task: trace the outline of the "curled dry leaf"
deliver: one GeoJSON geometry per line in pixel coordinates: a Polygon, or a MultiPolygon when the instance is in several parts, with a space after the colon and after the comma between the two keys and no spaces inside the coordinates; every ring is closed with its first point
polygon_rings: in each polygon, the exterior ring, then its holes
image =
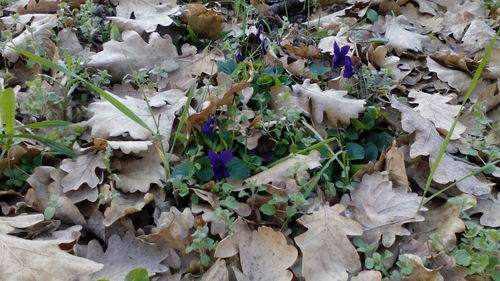
{"type": "MultiPolygon", "coordinates": [[[[418,235],[418,238],[421,243],[427,244],[430,234],[435,233],[441,234],[442,239],[442,243],[445,248],[440,250],[450,251],[456,246],[456,237],[455,233],[462,233],[465,229],[465,225],[461,218],[462,207],[458,204],[448,202],[444,204],[436,204],[429,206],[429,210],[423,214],[425,221],[413,224],[414,233],[418,235]]],[[[475,202],[475,197],[469,194],[464,194],[460,197],[468,198],[468,202],[475,202]]]]}
{"type": "Polygon", "coordinates": [[[363,227],[364,232],[361,238],[368,243],[379,243],[380,238],[382,238],[382,243],[385,247],[389,247],[394,244],[396,236],[410,235],[410,231],[403,227],[403,224],[411,222],[424,221],[423,217],[417,214],[421,197],[414,193],[408,193],[406,188],[392,188],[392,183],[388,178],[386,173],[375,173],[371,175],[365,174],[359,186],[350,192],[350,196],[346,194],[342,197],[341,203],[347,207],[346,212],[347,216],[359,222],[363,227]]]}
{"type": "Polygon", "coordinates": [[[307,155],[296,155],[272,167],[246,179],[245,182],[254,182],[257,184],[262,184],[271,183],[276,186],[285,186],[288,180],[294,176],[299,180],[308,178],[309,176],[307,170],[316,168],[321,166],[320,162],[321,156],[319,152],[314,150],[307,155]]]}
{"type": "Polygon", "coordinates": [[[211,39],[221,32],[223,28],[224,17],[220,15],[216,12],[212,10],[208,10],[204,5],[200,4],[187,4],[185,7],[186,9],[183,14],[182,18],[194,32],[203,37],[211,39]]]}
{"type": "Polygon", "coordinates": [[[160,272],[167,272],[170,268],[160,263],[167,258],[168,254],[164,247],[157,245],[147,243],[135,237],[132,232],[127,232],[121,239],[118,235],[114,235],[109,238],[106,251],[104,251],[97,240],[90,241],[88,245],[86,258],[103,264],[104,268],[96,273],[92,274],[92,280],[106,279],[112,281],[123,281],[128,272],[137,268],[145,268],[150,276],[160,272]]]}
{"type": "Polygon", "coordinates": [[[340,215],[345,209],[344,205],[339,204],[330,207],[325,205],[320,206],[310,214],[303,216],[297,221],[308,229],[305,233],[295,237],[295,241],[301,250],[303,255],[302,264],[302,273],[306,281],[344,281],[348,280],[348,273],[355,273],[361,269],[361,265],[358,254],[354,246],[350,242],[347,236],[358,236],[363,234],[362,226],[356,222],[352,220],[340,215]]]}
{"type": "Polygon", "coordinates": [[[305,58],[316,58],[320,56],[320,50],[316,47],[312,45],[307,45],[301,42],[300,47],[296,47],[290,44],[286,44],[284,47],[291,52],[297,56],[299,56],[305,58]]]}
{"type": "Polygon", "coordinates": [[[314,122],[319,124],[323,123],[325,116],[327,123],[331,126],[336,127],[349,124],[351,119],[357,118],[359,113],[361,113],[364,109],[365,101],[363,100],[351,99],[344,97],[347,93],[347,91],[328,90],[322,91],[318,84],[311,84],[307,78],[302,85],[296,84],[292,86],[294,93],[298,98],[299,104],[304,111],[311,115],[314,122]]]}
{"type": "MultiPolygon", "coordinates": [[[[429,156],[429,167],[432,167],[442,143],[443,139],[436,130],[431,122],[421,116],[418,112],[406,105],[401,104],[397,101],[393,100],[391,105],[402,113],[402,128],[409,133],[415,132],[415,140],[410,148],[410,157],[415,158],[419,156],[429,156]]],[[[457,160],[447,153],[444,153],[433,179],[436,182],[443,184],[460,180],[457,184],[458,189],[466,193],[472,194],[476,196],[489,194],[491,190],[491,184],[479,180],[477,176],[464,178],[479,168],[461,160],[457,160]]]]}
{"type": "Polygon", "coordinates": [[[91,281],[90,275],[102,269],[103,265],[90,260],[72,255],[60,249],[60,244],[74,243],[74,239],[58,239],[42,241],[21,239],[17,237],[3,234],[0,233],[0,275],[4,281],[54,281],[69,280],[70,276],[72,280],[91,281]]]}
{"type": "Polygon", "coordinates": [[[154,143],[151,141],[107,141],[107,144],[112,148],[116,150],[120,150],[124,153],[126,154],[135,153],[140,153],[148,150],[148,147],[152,145],[154,143]]]}
{"type": "Polygon", "coordinates": [[[104,161],[99,154],[85,154],[77,156],[73,159],[64,159],[60,167],[61,170],[68,174],[62,177],[61,183],[64,192],[66,192],[79,189],[83,184],[87,184],[89,187],[94,188],[100,183],[101,179],[96,173],[96,168],[105,169],[105,165],[104,161]]]}
{"type": "Polygon", "coordinates": [[[179,7],[174,0],[161,1],[159,0],[148,1],[144,0],[119,0],[118,6],[116,8],[116,16],[108,17],[111,21],[123,31],[132,30],[140,34],[144,32],[154,32],[157,28],[158,25],[163,26],[170,26],[174,21],[169,17],[179,11],[179,7]]]}
{"type": "Polygon", "coordinates": [[[0,217],[0,234],[7,234],[11,233],[14,229],[25,228],[29,227],[38,223],[44,220],[44,216],[41,214],[33,214],[29,215],[22,215],[11,217],[0,217]]]}
{"type": "Polygon", "coordinates": [[[145,194],[138,192],[130,194],[121,194],[117,197],[112,199],[110,206],[105,209],[104,216],[105,218],[103,222],[105,226],[109,226],[122,217],[131,214],[136,213],[142,210],[142,208],[154,199],[153,193],[147,193],[145,194]]]}
{"type": "Polygon", "coordinates": [[[163,39],[159,34],[155,32],[150,35],[148,42],[145,42],[137,32],[128,30],[122,33],[123,42],[111,40],[103,44],[103,51],[100,52],[90,57],[88,62],[88,66],[100,69],[106,69],[112,76],[114,80],[119,81],[127,74],[132,74],[132,71],[138,71],[141,69],[151,69],[158,66],[162,66],[166,72],[170,72],[178,68],[175,58],[177,57],[177,50],[172,41],[171,37],[167,34],[163,39]]]}
{"type": "Polygon", "coordinates": [[[470,209],[467,213],[470,214],[482,213],[480,220],[481,225],[491,227],[500,227],[500,192],[497,195],[498,198],[493,197],[492,195],[485,198],[477,198],[477,205],[470,209]]]}
{"type": "Polygon", "coordinates": [[[389,179],[394,185],[395,188],[401,188],[407,191],[409,187],[409,183],[405,167],[404,157],[404,153],[395,145],[397,145],[396,141],[393,141],[390,149],[386,152],[385,159],[385,171],[387,171],[389,179]]]}
{"type": "Polygon", "coordinates": [[[422,262],[421,258],[415,255],[410,254],[406,254],[407,258],[408,256],[409,263],[413,265],[413,269],[411,274],[407,277],[402,280],[406,281],[444,281],[444,279],[438,270],[432,270],[425,267],[422,262]]]}
{"type": "Polygon", "coordinates": [[[428,36],[425,36],[412,31],[413,27],[407,25],[408,21],[405,16],[400,16],[396,17],[389,15],[385,15],[385,38],[390,41],[386,44],[390,47],[399,55],[403,52],[411,50],[411,51],[420,52],[424,50],[424,45],[429,43],[431,41],[428,36]]]}
{"type": "Polygon", "coordinates": [[[441,65],[431,58],[427,56],[427,66],[430,71],[436,73],[438,78],[442,81],[447,83],[450,86],[457,90],[461,93],[464,94],[470,86],[471,80],[470,76],[466,73],[461,71],[448,68],[441,65]]]}
{"type": "Polygon", "coordinates": [[[292,272],[287,269],[293,265],[298,255],[298,251],[294,246],[288,245],[285,237],[282,233],[274,231],[271,227],[261,226],[257,231],[253,231],[244,241],[240,240],[239,247],[240,259],[242,270],[241,272],[235,268],[234,269],[237,281],[265,280],[282,281],[290,281],[293,276],[292,272]]]}
{"type": "MultiPolygon", "coordinates": [[[[413,102],[419,105],[413,109],[418,112],[425,118],[433,123],[437,128],[442,130],[444,134],[447,134],[453,123],[456,115],[460,112],[460,105],[452,105],[448,104],[453,98],[453,96],[445,96],[438,94],[429,94],[419,91],[411,90],[408,97],[414,98],[413,102]]],[[[452,135],[452,139],[456,139],[460,138],[460,135],[465,132],[467,128],[459,122],[455,128],[452,135]]]]}

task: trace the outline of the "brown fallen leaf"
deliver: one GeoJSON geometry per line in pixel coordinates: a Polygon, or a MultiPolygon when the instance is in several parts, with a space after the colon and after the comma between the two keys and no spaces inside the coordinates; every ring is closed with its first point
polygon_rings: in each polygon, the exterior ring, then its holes
{"type": "Polygon", "coordinates": [[[105,279],[112,281],[123,281],[128,272],[137,268],[145,268],[150,276],[158,272],[167,272],[169,267],[160,263],[168,257],[168,252],[161,246],[144,242],[136,237],[132,232],[127,232],[121,239],[118,235],[114,235],[109,238],[106,251],[104,251],[97,240],[90,241],[88,245],[86,258],[103,264],[104,266],[101,270],[92,274],[92,280],[105,279]]]}
{"type": "MultiPolygon", "coordinates": [[[[392,107],[398,109],[402,114],[402,126],[404,130],[410,133],[415,132],[415,140],[410,147],[410,157],[415,158],[419,156],[429,156],[429,168],[433,165],[443,140],[443,139],[436,130],[431,122],[421,116],[420,114],[410,107],[402,104],[397,101],[393,100],[392,107]]],[[[470,173],[480,168],[466,162],[453,158],[449,153],[444,153],[433,179],[436,182],[443,184],[455,181],[462,180],[457,182],[457,186],[460,191],[478,196],[490,193],[492,184],[479,180],[478,176],[474,176],[466,178],[470,173]]],[[[453,151],[451,147],[447,151],[453,151]]]]}
{"type": "Polygon", "coordinates": [[[358,114],[364,110],[365,100],[361,100],[346,98],[347,91],[326,90],[324,91],[320,89],[319,85],[310,83],[310,80],[306,79],[303,84],[296,84],[292,86],[293,92],[298,98],[299,104],[304,111],[311,115],[313,121],[318,124],[322,124],[325,120],[331,127],[338,127],[342,125],[346,125],[350,123],[350,119],[358,118],[358,114]]]}
{"type": "Polygon", "coordinates": [[[409,263],[413,265],[413,269],[411,274],[407,277],[402,280],[407,281],[444,281],[442,276],[438,270],[432,270],[425,267],[422,262],[421,258],[415,255],[409,254],[405,254],[408,258],[409,263]]]}
{"type": "MultiPolygon", "coordinates": [[[[423,214],[425,221],[413,224],[414,229],[414,233],[418,238],[421,243],[428,244],[430,234],[435,233],[440,234],[442,245],[438,245],[439,248],[433,250],[444,251],[451,251],[456,245],[456,233],[462,233],[465,229],[465,225],[461,218],[462,207],[458,204],[447,202],[444,204],[439,204],[437,203],[429,206],[429,210],[423,214]]],[[[475,202],[475,197],[469,194],[462,194],[461,198],[467,198],[469,202],[475,202]]]]}
{"type": "Polygon", "coordinates": [[[441,65],[435,61],[431,57],[427,57],[427,66],[430,71],[436,73],[438,78],[442,81],[447,83],[450,86],[459,91],[459,93],[464,94],[469,87],[471,81],[471,77],[466,73],[462,71],[449,68],[441,65]]]}
{"type": "Polygon", "coordinates": [[[11,233],[14,229],[25,228],[32,226],[44,220],[44,216],[41,214],[33,214],[27,215],[20,215],[12,217],[0,217],[0,234],[7,234],[11,233]]]}
{"type": "Polygon", "coordinates": [[[105,164],[103,159],[99,154],[96,153],[92,154],[85,154],[77,156],[73,159],[69,158],[63,160],[60,167],[61,170],[68,174],[62,177],[61,183],[64,192],[66,192],[79,189],[83,184],[87,184],[89,187],[94,188],[101,182],[102,172],[103,171],[99,171],[96,175],[96,168],[105,169],[105,164]]]}
{"type": "Polygon", "coordinates": [[[395,188],[400,188],[408,190],[409,184],[408,178],[406,172],[404,158],[404,154],[396,145],[396,141],[393,141],[390,149],[386,152],[385,157],[385,171],[387,171],[389,179],[393,183],[395,188]]]}
{"type": "Polygon", "coordinates": [[[288,44],[284,45],[285,48],[297,56],[299,56],[305,58],[318,58],[320,55],[320,50],[316,47],[312,45],[307,45],[301,42],[300,47],[296,47],[290,44],[288,44]]]}
{"type": "Polygon", "coordinates": [[[269,227],[262,226],[248,236],[246,241],[240,241],[239,246],[240,259],[242,271],[234,268],[236,279],[240,281],[265,280],[282,281],[290,281],[293,276],[292,272],[287,269],[293,265],[298,255],[298,251],[294,246],[288,245],[285,237],[281,232],[276,232],[269,227]]]}
{"type": "Polygon", "coordinates": [[[339,214],[345,210],[345,206],[338,204],[330,207],[325,205],[320,206],[310,214],[302,216],[297,222],[305,226],[308,230],[294,239],[301,250],[303,256],[302,263],[302,273],[306,281],[344,281],[348,280],[348,273],[356,273],[361,269],[361,265],[358,254],[355,248],[346,237],[363,235],[362,226],[356,222],[339,214]]]}
{"type": "Polygon", "coordinates": [[[105,226],[109,226],[122,217],[131,214],[136,213],[142,210],[142,208],[154,199],[153,193],[145,193],[136,192],[129,194],[121,194],[117,197],[112,199],[110,205],[104,212],[104,216],[105,218],[103,222],[105,226]]]}
{"type": "Polygon", "coordinates": [[[378,244],[381,237],[382,243],[385,247],[389,247],[393,245],[397,236],[403,236],[412,234],[407,229],[403,227],[403,224],[411,222],[424,221],[423,217],[417,214],[421,197],[414,193],[408,193],[406,187],[400,188],[392,188],[392,182],[389,181],[386,173],[375,173],[371,175],[365,174],[359,186],[350,191],[350,195],[345,194],[341,199],[341,203],[347,207],[346,213],[348,217],[355,220],[360,223],[363,227],[364,232],[361,238],[370,244],[374,243],[378,244]]]}
{"type": "Polygon", "coordinates": [[[60,249],[60,245],[66,243],[74,243],[74,239],[58,239],[43,241],[21,239],[17,237],[0,233],[0,275],[4,281],[57,281],[68,280],[91,281],[90,275],[102,269],[103,265],[90,260],[72,255],[60,249]]]}
{"type": "Polygon", "coordinates": [[[15,2],[5,10],[9,10],[7,11],[17,12],[21,14],[34,14],[39,13],[43,14],[48,13],[53,13],[60,9],[59,4],[62,2],[68,4],[71,8],[78,7],[86,2],[86,0],[26,0],[20,0],[15,2]]]}
{"type": "Polygon", "coordinates": [[[366,270],[368,271],[364,271],[360,272],[357,276],[351,278],[351,281],[381,281],[382,279],[382,275],[379,271],[375,270],[366,270]]]}
{"type": "Polygon", "coordinates": [[[182,18],[194,32],[203,37],[210,38],[208,39],[214,38],[217,34],[221,32],[223,28],[224,18],[223,16],[219,15],[215,11],[206,9],[204,5],[200,4],[188,4],[184,6],[186,9],[183,13],[182,18]]]}
{"type": "Polygon", "coordinates": [[[225,260],[223,259],[218,259],[202,277],[200,281],[229,281],[229,275],[225,260]]]}
{"type": "Polygon", "coordinates": [[[480,220],[481,225],[491,227],[500,227],[500,193],[497,193],[497,199],[492,195],[485,198],[477,198],[477,205],[466,212],[471,215],[478,213],[482,213],[480,220]]]}

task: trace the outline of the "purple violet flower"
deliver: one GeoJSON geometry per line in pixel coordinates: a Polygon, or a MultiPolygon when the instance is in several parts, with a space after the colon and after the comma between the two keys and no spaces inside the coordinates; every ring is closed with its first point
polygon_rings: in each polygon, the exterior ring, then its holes
{"type": "Polygon", "coordinates": [[[219,153],[219,154],[214,151],[210,150],[208,152],[208,157],[209,161],[212,165],[212,169],[215,180],[221,180],[219,179],[230,177],[230,174],[226,164],[230,162],[233,156],[232,155],[232,151],[230,150],[225,150],[219,153]]]}
{"type": "Polygon", "coordinates": [[[346,45],[341,48],[339,46],[335,41],[334,44],[334,55],[332,60],[333,64],[333,68],[339,68],[344,65],[344,70],[343,77],[348,78],[349,78],[353,75],[353,71],[352,62],[351,58],[347,55],[350,49],[350,47],[346,45]]]}
{"type": "Polygon", "coordinates": [[[235,59],[237,63],[243,62],[245,59],[245,55],[244,57],[241,51],[241,47],[239,45],[236,53],[235,59]]]}
{"type": "Polygon", "coordinates": [[[207,122],[204,123],[201,128],[202,133],[209,137],[212,135],[215,128],[216,122],[217,124],[217,119],[216,119],[211,116],[209,116],[207,122]]]}

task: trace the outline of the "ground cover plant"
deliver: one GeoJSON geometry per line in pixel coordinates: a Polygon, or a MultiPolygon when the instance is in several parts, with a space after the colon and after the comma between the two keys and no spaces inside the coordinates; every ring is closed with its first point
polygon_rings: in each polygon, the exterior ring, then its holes
{"type": "Polygon", "coordinates": [[[1,53],[0,98],[0,279],[12,281],[52,280],[113,281],[294,281],[378,281],[382,280],[443,281],[500,280],[499,249],[500,204],[499,183],[500,97],[500,46],[498,42],[500,5],[498,1],[468,0],[262,0],[240,1],[108,0],[0,0],[1,53]]]}

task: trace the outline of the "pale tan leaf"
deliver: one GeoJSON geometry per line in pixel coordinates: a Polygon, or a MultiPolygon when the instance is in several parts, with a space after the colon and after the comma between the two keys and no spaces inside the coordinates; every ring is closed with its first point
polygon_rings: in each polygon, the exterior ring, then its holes
{"type": "Polygon", "coordinates": [[[285,186],[287,181],[295,176],[298,179],[305,179],[309,177],[307,170],[321,166],[320,162],[321,156],[319,152],[314,150],[307,155],[296,155],[272,167],[246,179],[245,182],[254,182],[257,184],[262,184],[271,183],[276,186],[285,186]]]}
{"type": "Polygon", "coordinates": [[[252,233],[248,226],[243,219],[240,217],[235,220],[231,226],[229,227],[233,234],[229,235],[219,242],[215,251],[214,257],[219,258],[226,258],[231,257],[237,254],[239,250],[239,246],[240,242],[243,243],[248,240],[252,233]]]}
{"type": "Polygon", "coordinates": [[[351,281],[381,281],[382,279],[382,275],[379,271],[375,270],[366,270],[368,271],[364,271],[360,272],[357,276],[351,278],[351,281]]]}
{"type": "Polygon", "coordinates": [[[157,33],[152,33],[149,38],[149,41],[146,43],[137,32],[128,30],[122,33],[123,42],[111,40],[103,44],[103,51],[91,56],[88,63],[88,66],[100,69],[106,69],[112,75],[114,80],[119,81],[127,74],[132,74],[132,71],[138,71],[142,69],[148,70],[161,65],[165,71],[169,72],[177,69],[178,66],[175,60],[177,56],[177,50],[168,34],[163,38],[157,33]]]}
{"type": "Polygon", "coordinates": [[[390,149],[386,152],[385,157],[385,169],[388,173],[389,179],[392,181],[396,188],[400,188],[409,189],[409,183],[408,178],[406,172],[404,158],[404,154],[396,145],[396,141],[393,141],[390,149]]]}
{"type": "Polygon", "coordinates": [[[72,280],[87,281],[91,281],[89,275],[102,269],[103,265],[87,259],[74,256],[60,249],[59,245],[65,243],[71,243],[75,241],[65,239],[42,241],[21,239],[17,237],[8,235],[0,234],[0,275],[4,281],[68,281],[72,280]]]}
{"type": "Polygon", "coordinates": [[[394,17],[390,15],[386,15],[385,20],[385,38],[389,40],[387,44],[390,48],[394,49],[397,54],[401,54],[403,52],[411,50],[411,51],[420,52],[424,50],[424,44],[428,44],[430,41],[429,37],[420,34],[409,30],[412,28],[405,24],[408,20],[403,16],[394,17]]]}
{"type": "Polygon", "coordinates": [[[487,198],[477,198],[477,205],[466,212],[470,214],[482,213],[480,220],[481,225],[491,227],[500,227],[500,193],[498,193],[496,198],[492,196],[488,196],[487,198]]]}
{"type": "Polygon", "coordinates": [[[164,247],[147,243],[135,237],[132,232],[127,232],[122,239],[118,235],[114,235],[109,238],[107,248],[105,253],[97,240],[89,241],[86,258],[103,264],[104,268],[92,275],[92,280],[105,279],[112,281],[123,281],[128,272],[137,268],[145,268],[150,276],[160,272],[167,272],[170,268],[160,263],[167,258],[168,254],[164,247]]]}
{"type": "MultiPolygon", "coordinates": [[[[422,116],[432,122],[437,128],[442,130],[446,135],[453,124],[456,115],[460,112],[460,105],[453,105],[447,104],[454,98],[451,96],[445,96],[438,94],[429,94],[419,91],[411,90],[408,97],[414,98],[413,102],[419,105],[413,109],[419,112],[422,116]]],[[[460,138],[460,135],[465,132],[467,128],[459,122],[456,126],[451,139],[456,139],[460,138]]]]}
{"type": "Polygon", "coordinates": [[[486,48],[489,42],[495,34],[495,30],[489,25],[488,25],[484,19],[476,19],[472,21],[469,27],[462,38],[462,46],[467,50],[472,53],[476,52],[484,48],[486,48]]]}
{"type": "Polygon", "coordinates": [[[108,17],[111,21],[123,31],[132,30],[140,34],[144,32],[153,32],[156,30],[158,25],[163,26],[170,26],[174,21],[169,17],[179,11],[179,7],[174,0],[161,1],[159,0],[119,0],[118,6],[116,8],[116,16],[108,17]]]}
{"type": "Polygon", "coordinates": [[[61,164],[60,169],[67,173],[62,179],[61,183],[64,192],[66,192],[79,189],[83,184],[86,184],[92,188],[96,187],[101,181],[99,177],[96,173],[96,168],[105,169],[105,164],[103,158],[98,154],[84,154],[80,155],[73,159],[64,159],[61,164]]]}
{"type": "Polygon", "coordinates": [[[227,269],[225,260],[221,259],[218,259],[202,277],[200,281],[229,281],[229,274],[227,269]]]}
{"type": "Polygon", "coordinates": [[[488,79],[499,79],[500,77],[500,50],[499,48],[495,48],[493,49],[492,49],[491,53],[488,59],[485,67],[483,73],[482,71],[481,77],[488,79]]]}
{"type": "Polygon", "coordinates": [[[246,280],[263,280],[286,281],[290,281],[293,276],[292,272],[287,269],[293,265],[298,255],[298,251],[294,246],[288,245],[285,237],[282,233],[274,231],[271,227],[261,226],[257,231],[253,231],[246,241],[239,241],[239,249],[242,272],[240,276],[244,277],[243,279],[237,278],[239,281],[246,280]]]}
{"type": "Polygon", "coordinates": [[[402,279],[405,281],[444,281],[443,277],[442,276],[439,272],[438,270],[432,270],[425,267],[422,262],[421,258],[415,255],[410,254],[406,254],[407,258],[408,256],[409,263],[413,265],[413,269],[411,274],[406,278],[402,279]]]}
{"type": "Polygon", "coordinates": [[[297,221],[309,229],[304,233],[294,238],[301,251],[303,256],[302,265],[302,273],[306,281],[344,281],[348,280],[348,273],[355,273],[361,269],[361,265],[358,254],[354,246],[350,242],[347,236],[358,236],[363,234],[362,226],[356,222],[340,215],[345,209],[344,205],[339,204],[330,207],[323,205],[321,206],[311,214],[303,216],[297,221]]]}
{"type": "Polygon", "coordinates": [[[32,214],[28,215],[20,215],[12,217],[0,217],[0,234],[8,234],[17,228],[26,228],[40,222],[44,220],[44,216],[41,214],[32,214]]]}
{"type": "Polygon", "coordinates": [[[427,66],[430,71],[436,73],[438,78],[442,81],[447,83],[450,86],[457,90],[461,93],[464,94],[470,86],[471,80],[470,76],[466,73],[462,71],[458,70],[451,69],[441,65],[431,58],[427,56],[427,66]]]}
{"type": "Polygon", "coordinates": [[[82,4],[86,3],[86,0],[18,0],[6,9],[7,11],[17,12],[21,14],[34,13],[34,14],[39,13],[53,13],[60,9],[59,5],[61,2],[66,3],[72,7],[77,7],[82,4]]]}
{"type": "Polygon", "coordinates": [[[122,191],[132,193],[138,191],[147,192],[152,184],[161,185],[163,179],[165,181],[165,170],[161,164],[162,160],[158,152],[154,146],[150,146],[148,150],[137,155],[138,158],[124,158],[120,159],[120,167],[119,172],[116,173],[120,180],[116,184],[117,188],[121,189],[122,191]]]}
{"type": "Polygon", "coordinates": [[[124,154],[137,153],[135,154],[142,152],[147,151],[149,146],[151,146],[153,142],[151,141],[107,141],[107,143],[110,147],[114,149],[121,150],[124,154]]]}
{"type": "Polygon", "coordinates": [[[298,98],[299,105],[301,106],[304,111],[311,115],[314,122],[319,124],[323,123],[325,116],[327,123],[331,126],[336,127],[349,124],[351,119],[356,119],[360,113],[364,110],[365,101],[361,100],[346,98],[347,91],[328,90],[322,91],[318,84],[311,84],[307,78],[302,85],[298,84],[292,86],[294,93],[298,98]]]}
{"type": "MultiPolygon", "coordinates": [[[[424,118],[417,112],[413,109],[396,101],[392,101],[392,106],[402,113],[402,126],[404,130],[410,133],[415,132],[415,140],[410,148],[410,157],[415,158],[419,156],[429,156],[429,168],[433,165],[443,141],[443,139],[436,130],[431,122],[424,118]]],[[[490,193],[491,189],[491,184],[479,180],[477,176],[470,177],[463,179],[475,170],[480,168],[461,160],[456,159],[446,152],[442,158],[433,179],[435,181],[442,184],[460,180],[457,184],[458,189],[464,192],[477,196],[490,193]]],[[[450,147],[448,151],[453,151],[450,147]]]]}
{"type": "Polygon", "coordinates": [[[153,200],[155,196],[151,193],[147,193],[145,194],[138,192],[130,194],[120,194],[120,196],[113,198],[109,207],[107,207],[104,213],[104,225],[109,226],[122,217],[131,214],[141,211],[143,207],[153,200]]]}
{"type": "Polygon", "coordinates": [[[346,194],[342,197],[341,203],[347,207],[346,215],[359,222],[363,227],[364,232],[361,238],[368,243],[379,243],[380,238],[382,238],[382,244],[386,247],[392,246],[395,241],[396,236],[410,235],[410,231],[403,227],[405,223],[421,221],[425,219],[417,214],[421,197],[414,193],[408,193],[406,187],[396,189],[391,187],[393,182],[389,181],[386,173],[375,173],[371,175],[365,174],[360,184],[350,192],[350,196],[346,194]]]}
{"type": "MultiPolygon", "coordinates": [[[[132,120],[107,101],[97,101],[89,105],[89,111],[95,114],[88,121],[92,128],[91,133],[92,137],[107,139],[114,136],[120,136],[128,134],[132,139],[139,140],[152,140],[152,133],[132,120]]],[[[160,132],[163,137],[168,150],[168,142],[176,116],[176,112],[182,108],[186,101],[187,97],[183,96],[181,97],[177,95],[171,99],[167,99],[168,104],[157,108],[148,108],[148,104],[144,100],[128,97],[124,99],[108,93],[121,102],[137,115],[153,130],[155,130],[155,118],[159,122],[160,132]],[[154,116],[150,115],[152,111],[154,116]]]]}
{"type": "MultiPolygon", "coordinates": [[[[461,218],[460,219],[462,209],[460,205],[448,202],[447,203],[430,205],[428,211],[423,214],[425,221],[414,224],[414,231],[418,236],[420,242],[424,244],[428,242],[430,233],[436,233],[440,234],[442,245],[438,245],[439,247],[444,246],[445,248],[439,250],[451,251],[456,245],[456,237],[455,233],[462,233],[465,229],[465,225],[461,218]]],[[[464,194],[470,203],[475,201],[475,197],[469,194],[464,194]]]]}

